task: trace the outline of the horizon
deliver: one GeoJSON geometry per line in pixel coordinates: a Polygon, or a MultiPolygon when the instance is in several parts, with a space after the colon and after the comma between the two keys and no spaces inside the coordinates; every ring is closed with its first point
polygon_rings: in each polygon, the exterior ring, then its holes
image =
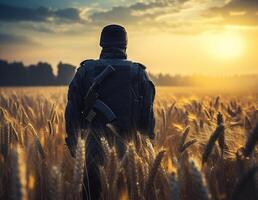
{"type": "MultiPolygon", "coordinates": [[[[189,77],[200,76],[216,78],[227,78],[241,76],[258,76],[258,72],[256,73],[250,73],[232,74],[209,74],[195,73],[189,74],[171,73],[162,73],[164,72],[153,73],[152,71],[148,70],[147,69],[148,74],[150,74],[154,76],[165,75],[163,76],[168,75],[174,77],[174,76],[189,77]]],[[[56,77],[57,75],[57,67],[60,63],[66,65],[70,65],[76,68],[77,70],[78,66],[74,65],[74,64],[61,61],[60,61],[55,65],[53,65],[49,62],[44,60],[40,60],[34,63],[28,63],[28,64],[20,60],[16,60],[10,61],[0,58],[0,61],[4,61],[8,63],[9,64],[18,63],[22,63],[26,69],[27,68],[30,66],[36,65],[40,63],[45,63],[50,65],[53,71],[53,73],[56,77]]]]}
{"type": "Polygon", "coordinates": [[[134,0],[129,3],[123,0],[100,0],[96,1],[90,0],[85,1],[79,0],[72,1],[66,0],[52,0],[39,1],[29,0],[25,1],[13,0],[0,0],[0,39],[1,45],[0,58],[10,61],[21,61],[27,65],[36,63],[40,60],[45,60],[52,65],[56,72],[55,66],[60,62],[73,64],[78,67],[80,62],[85,59],[97,59],[100,53],[99,38],[102,29],[106,24],[117,23],[122,25],[127,29],[129,39],[128,48],[128,59],[143,63],[151,73],[176,74],[186,75],[197,74],[224,76],[239,74],[258,74],[258,59],[256,50],[258,45],[258,1],[254,0],[168,0],[164,1],[158,0],[144,0],[140,1],[134,0]]]}

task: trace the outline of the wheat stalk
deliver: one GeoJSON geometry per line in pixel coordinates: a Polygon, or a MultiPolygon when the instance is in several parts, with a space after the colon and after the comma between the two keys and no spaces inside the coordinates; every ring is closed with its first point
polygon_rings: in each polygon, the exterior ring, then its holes
{"type": "Polygon", "coordinates": [[[183,147],[185,143],[185,142],[190,130],[190,126],[187,126],[184,130],[181,137],[179,142],[179,146],[178,151],[181,152],[182,152],[183,147]]]}
{"type": "Polygon", "coordinates": [[[180,192],[179,185],[176,173],[174,172],[171,174],[170,181],[171,196],[170,194],[171,197],[169,197],[173,200],[180,200],[180,192]]]}
{"type": "Polygon", "coordinates": [[[155,180],[156,174],[157,176],[158,168],[159,168],[163,157],[164,157],[165,151],[166,150],[161,150],[157,155],[152,166],[150,170],[149,176],[147,180],[145,192],[145,196],[147,200],[148,199],[150,198],[150,193],[149,193],[151,190],[153,186],[153,184],[155,180]]]}
{"type": "Polygon", "coordinates": [[[52,200],[61,200],[63,199],[62,186],[62,178],[61,173],[57,166],[52,166],[50,170],[49,187],[49,199],[52,200]]]}
{"type": "Polygon", "coordinates": [[[138,184],[139,186],[138,179],[138,171],[136,162],[136,158],[137,154],[136,153],[135,147],[132,143],[128,145],[128,155],[127,159],[128,169],[128,174],[129,184],[130,190],[129,188],[131,198],[135,199],[139,199],[139,189],[138,184]]]}
{"type": "Polygon", "coordinates": [[[208,142],[205,148],[204,152],[202,156],[202,161],[203,165],[207,161],[215,143],[219,137],[224,131],[224,127],[225,126],[222,125],[218,126],[214,132],[210,137],[208,142]]]}
{"type": "Polygon", "coordinates": [[[73,182],[72,180],[73,188],[73,192],[75,196],[75,197],[79,197],[80,193],[82,190],[82,185],[84,173],[85,161],[85,140],[83,139],[79,136],[78,138],[76,150],[76,154],[74,167],[73,172],[73,182]]]}
{"type": "Polygon", "coordinates": [[[193,199],[203,200],[207,200],[211,199],[211,197],[205,181],[201,172],[196,166],[194,161],[190,161],[189,167],[189,171],[191,178],[191,184],[192,188],[191,188],[193,193],[191,194],[193,199]]]}
{"type": "Polygon", "coordinates": [[[257,122],[256,126],[251,133],[250,133],[245,145],[244,150],[244,155],[246,156],[250,156],[250,155],[255,147],[256,143],[257,145],[258,139],[258,124],[257,122]]]}
{"type": "Polygon", "coordinates": [[[12,161],[11,159],[12,166],[11,164],[12,170],[12,195],[12,199],[17,200],[27,200],[28,198],[27,190],[26,185],[27,185],[26,172],[26,161],[25,156],[23,151],[19,145],[18,145],[16,149],[12,152],[12,161]]]}

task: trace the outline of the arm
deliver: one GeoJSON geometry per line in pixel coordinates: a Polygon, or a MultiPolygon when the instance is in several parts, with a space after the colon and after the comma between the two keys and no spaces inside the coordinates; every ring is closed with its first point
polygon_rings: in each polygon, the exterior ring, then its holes
{"type": "Polygon", "coordinates": [[[142,116],[142,120],[141,124],[142,126],[141,128],[144,134],[148,135],[151,139],[154,139],[155,137],[154,129],[155,127],[155,120],[153,108],[153,104],[155,96],[155,88],[154,84],[150,81],[148,76],[146,72],[144,72],[143,75],[142,89],[143,95],[143,101],[142,116]]]}
{"type": "Polygon", "coordinates": [[[72,155],[74,154],[75,149],[77,141],[77,137],[78,129],[80,128],[81,124],[81,112],[83,104],[82,101],[82,97],[83,87],[82,80],[84,72],[84,70],[81,66],[77,71],[72,81],[69,86],[68,93],[68,100],[65,112],[66,131],[67,135],[66,139],[66,143],[72,155]]]}

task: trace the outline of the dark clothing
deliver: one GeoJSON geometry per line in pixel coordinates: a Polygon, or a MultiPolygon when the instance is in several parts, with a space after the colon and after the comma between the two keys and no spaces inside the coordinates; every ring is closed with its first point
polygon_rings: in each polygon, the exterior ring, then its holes
{"type": "Polygon", "coordinates": [[[66,123],[66,131],[69,139],[76,142],[76,133],[82,126],[82,121],[83,99],[89,87],[90,80],[104,69],[106,65],[110,64],[117,70],[113,77],[108,77],[103,84],[102,88],[100,90],[101,97],[105,103],[109,105],[118,118],[118,123],[115,124],[120,128],[126,131],[130,131],[130,128],[134,128],[144,134],[149,135],[152,139],[154,136],[154,131],[155,121],[153,111],[153,103],[155,95],[155,89],[153,84],[149,79],[143,65],[126,60],[126,54],[122,49],[111,48],[107,49],[103,49],[99,60],[87,60],[81,63],[81,65],[70,84],[68,94],[68,101],[65,113],[66,123]],[[123,118],[128,119],[132,117],[136,117],[136,119],[130,119],[135,121],[136,127],[130,127],[134,123],[123,121],[123,118]],[[127,99],[130,95],[134,96],[130,100],[134,101],[130,107],[128,104],[127,99]],[[128,107],[137,111],[133,116],[131,111],[128,107]],[[134,108],[135,104],[138,108],[134,108]]]}
{"type": "MultiPolygon", "coordinates": [[[[155,88],[152,82],[150,81],[143,65],[126,60],[127,56],[125,50],[117,48],[104,48],[101,53],[99,60],[87,60],[81,63],[69,87],[68,96],[68,101],[65,113],[66,122],[67,142],[68,147],[73,150],[76,144],[77,133],[81,128],[85,128],[85,124],[83,119],[82,112],[84,105],[83,99],[91,85],[94,78],[99,74],[110,64],[116,71],[105,79],[98,90],[99,96],[98,98],[111,108],[117,118],[112,124],[118,131],[119,136],[114,143],[117,147],[120,155],[122,155],[125,148],[123,144],[123,140],[128,138],[132,132],[138,131],[154,139],[154,130],[155,122],[153,110],[153,103],[155,95],[155,88]]],[[[92,129],[103,129],[102,133],[94,132],[87,138],[86,159],[88,175],[85,180],[85,186],[89,181],[89,191],[92,199],[98,199],[100,192],[95,188],[100,188],[100,181],[98,180],[98,170],[97,165],[102,164],[103,158],[103,154],[101,151],[100,138],[105,130],[106,119],[98,112],[91,125],[92,129]]]]}
{"type": "Polygon", "coordinates": [[[124,49],[111,47],[109,48],[103,48],[101,52],[100,59],[127,59],[127,57],[126,50],[124,49]]]}

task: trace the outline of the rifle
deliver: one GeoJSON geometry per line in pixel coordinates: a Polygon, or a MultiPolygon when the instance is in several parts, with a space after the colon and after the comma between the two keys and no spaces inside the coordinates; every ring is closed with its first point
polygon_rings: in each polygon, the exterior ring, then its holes
{"type": "Polygon", "coordinates": [[[95,77],[92,84],[83,99],[84,107],[84,108],[82,112],[84,117],[84,119],[86,119],[88,123],[91,123],[92,121],[95,117],[97,113],[95,112],[97,111],[103,114],[108,121],[108,122],[112,122],[116,119],[116,115],[113,112],[108,105],[107,105],[102,101],[98,99],[99,95],[98,92],[98,88],[103,81],[105,79],[110,75],[116,71],[111,65],[108,65],[99,75],[95,77]]]}

